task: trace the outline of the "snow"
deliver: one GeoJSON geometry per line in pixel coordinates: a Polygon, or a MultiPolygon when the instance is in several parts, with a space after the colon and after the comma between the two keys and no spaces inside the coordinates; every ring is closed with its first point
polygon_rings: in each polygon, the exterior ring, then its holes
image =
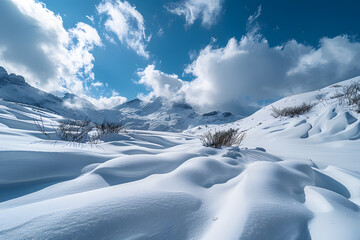
{"type": "MultiPolygon", "coordinates": [[[[51,129],[63,116],[39,107],[0,100],[0,217],[0,239],[216,239],[358,239],[360,235],[360,161],[359,157],[360,135],[360,115],[349,107],[338,105],[336,99],[331,99],[338,89],[330,86],[321,90],[289,97],[272,104],[275,107],[284,107],[305,102],[316,104],[310,112],[295,118],[275,118],[271,116],[271,106],[265,107],[251,116],[229,124],[196,127],[181,133],[141,130],[132,130],[119,134],[107,136],[98,144],[71,144],[58,140],[51,129]],[[247,130],[246,138],[240,147],[229,147],[218,149],[203,147],[198,136],[207,131],[231,128],[247,130]],[[40,115],[51,138],[40,134],[32,120],[40,115]],[[320,101],[315,98],[319,94],[324,94],[324,100],[320,101]]],[[[129,104],[137,106],[143,103],[135,101],[129,104]]],[[[350,80],[339,84],[343,85],[350,84],[350,80]]]]}

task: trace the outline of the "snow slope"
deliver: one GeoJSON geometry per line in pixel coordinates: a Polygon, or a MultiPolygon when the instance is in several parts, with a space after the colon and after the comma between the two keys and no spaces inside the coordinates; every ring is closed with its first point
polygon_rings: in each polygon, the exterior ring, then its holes
{"type": "Polygon", "coordinates": [[[217,111],[201,115],[194,110],[191,106],[181,102],[170,103],[166,99],[156,98],[148,102],[137,99],[128,102],[109,110],[99,110],[90,102],[73,94],[66,93],[62,98],[53,95],[40,90],[27,84],[22,76],[18,76],[14,74],[8,74],[5,69],[0,66],[0,96],[3,100],[32,105],[50,110],[64,117],[82,120],[89,118],[93,121],[98,122],[102,122],[105,118],[110,121],[118,122],[119,121],[129,128],[141,130],[151,130],[179,132],[201,124],[220,123],[229,123],[241,118],[239,116],[226,112],[217,111]]]}
{"type": "Polygon", "coordinates": [[[360,160],[356,153],[360,153],[359,147],[360,133],[360,116],[355,107],[344,104],[340,104],[337,95],[342,92],[343,87],[348,86],[353,82],[360,81],[360,76],[319,90],[287,97],[261,109],[249,117],[228,124],[200,126],[184,132],[199,135],[210,130],[212,131],[232,128],[246,131],[247,136],[243,143],[248,147],[261,147],[276,155],[294,158],[301,157],[311,159],[319,165],[328,164],[332,161],[339,166],[360,171],[360,160]],[[285,117],[274,118],[272,108],[274,107],[280,109],[287,107],[298,106],[304,103],[315,105],[308,113],[293,118],[285,117]]]}
{"type": "MultiPolygon", "coordinates": [[[[221,240],[244,239],[360,239],[360,176],[359,151],[360,141],[358,136],[359,114],[327,99],[337,91],[330,87],[318,91],[326,94],[325,100],[318,104],[306,115],[292,119],[271,117],[271,107],[267,107],[243,120],[216,128],[242,127],[247,129],[247,137],[241,148],[236,147],[217,149],[203,147],[196,135],[214,126],[193,129],[187,133],[176,133],[136,130],[106,137],[100,144],[70,144],[57,140],[51,133],[51,125],[64,117],[42,109],[0,100],[0,227],[0,239],[207,239],[221,240]],[[33,121],[40,114],[52,138],[48,138],[37,131],[33,121]]],[[[279,106],[316,100],[317,91],[290,97],[273,104],[279,106]]]]}

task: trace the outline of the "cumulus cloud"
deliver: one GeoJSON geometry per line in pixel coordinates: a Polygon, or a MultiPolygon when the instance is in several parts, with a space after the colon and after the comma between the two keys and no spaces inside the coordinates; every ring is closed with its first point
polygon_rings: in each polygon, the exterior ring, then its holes
{"type": "Polygon", "coordinates": [[[112,91],[112,95],[110,97],[100,96],[102,97],[95,99],[97,98],[86,97],[86,99],[92,103],[97,109],[111,109],[127,101],[127,98],[120,96],[116,91],[112,91]]]}
{"type": "Polygon", "coordinates": [[[317,76],[317,81],[318,85],[323,85],[331,81],[331,83],[340,80],[352,77],[360,74],[360,42],[351,41],[348,36],[345,35],[332,38],[323,37],[320,41],[320,48],[314,48],[307,53],[299,57],[297,64],[286,73],[289,78],[302,77],[302,80],[310,84],[309,79],[311,75],[317,76]]]}
{"type": "Polygon", "coordinates": [[[348,36],[339,36],[332,38],[321,38],[318,47],[308,46],[293,40],[289,41],[282,45],[271,47],[266,39],[258,34],[254,35],[250,34],[242,37],[239,41],[234,38],[230,39],[226,46],[216,48],[210,45],[201,50],[199,56],[185,69],[185,73],[193,75],[193,80],[189,82],[182,81],[174,75],[169,75],[155,70],[153,66],[149,68],[153,74],[148,74],[152,79],[140,81],[153,89],[152,94],[157,95],[167,92],[165,96],[172,96],[181,97],[188,103],[205,111],[218,109],[244,113],[249,106],[260,107],[259,102],[271,100],[297,93],[316,89],[356,76],[360,74],[360,43],[351,41],[348,36]],[[164,77],[170,77],[176,84],[166,83],[173,87],[168,87],[164,90],[162,86],[164,77]]]}
{"type": "Polygon", "coordinates": [[[14,72],[25,76],[28,82],[41,88],[48,91],[65,91],[70,88],[74,92],[79,93],[83,92],[83,79],[93,79],[93,75],[92,71],[94,59],[91,52],[95,46],[101,46],[101,41],[99,36],[94,28],[84,23],[79,23],[73,28],[67,31],[63,26],[62,20],[60,16],[47,9],[45,5],[40,2],[33,0],[4,0],[0,2],[0,30],[1,34],[0,43],[0,63],[10,72],[14,72]]]}
{"type": "Polygon", "coordinates": [[[104,23],[107,30],[115,34],[121,43],[134,50],[139,55],[148,58],[150,54],[146,50],[147,43],[150,41],[151,36],[146,36],[145,31],[145,25],[144,20],[142,15],[137,11],[135,6],[131,6],[129,2],[125,1],[116,0],[104,0],[97,6],[97,10],[100,15],[105,15],[106,17],[105,23],[104,23]]]}
{"type": "Polygon", "coordinates": [[[93,61],[95,60],[91,52],[95,46],[102,46],[101,40],[98,34],[96,29],[84,23],[81,22],[76,24],[76,27],[69,30],[69,34],[71,38],[77,40],[76,44],[73,43],[69,51],[71,59],[70,59],[73,63],[73,71],[81,75],[82,78],[86,78],[87,76],[92,80],[94,80],[94,73],[92,72],[93,66],[93,61]]]}
{"type": "MultiPolygon", "coordinates": [[[[169,100],[175,101],[181,98],[180,90],[185,82],[179,79],[177,75],[173,74],[172,75],[166,74],[158,70],[155,70],[155,65],[149,65],[144,70],[137,72],[140,79],[138,83],[143,84],[151,91],[147,96],[148,99],[154,97],[163,97],[169,100]]],[[[144,96],[141,97],[144,98],[144,96]]]]}
{"type": "Polygon", "coordinates": [[[82,109],[86,108],[95,109],[111,109],[127,101],[126,97],[122,97],[115,91],[113,91],[111,96],[109,97],[102,96],[99,98],[93,98],[89,96],[85,95],[81,97],[71,94],[66,94],[63,99],[64,103],[63,101],[64,106],[75,109],[82,109]]]}
{"type": "Polygon", "coordinates": [[[109,97],[102,97],[98,99],[89,97],[89,87],[93,87],[98,88],[103,86],[102,83],[94,81],[94,77],[93,68],[95,59],[92,53],[95,47],[102,46],[102,42],[96,29],[87,24],[81,22],[77,23],[75,27],[68,29],[64,29],[62,18],[51,11],[42,3],[36,0],[2,0],[0,3],[0,65],[9,71],[24,76],[28,83],[43,90],[57,94],[68,92],[74,93],[91,102],[97,107],[111,108],[123,102],[127,99],[116,94],[109,97]]]}
{"type": "Polygon", "coordinates": [[[209,28],[216,23],[221,13],[223,0],[183,0],[180,2],[174,3],[166,7],[168,11],[179,16],[185,16],[186,25],[191,26],[197,19],[201,19],[201,25],[207,28],[209,28]]]}

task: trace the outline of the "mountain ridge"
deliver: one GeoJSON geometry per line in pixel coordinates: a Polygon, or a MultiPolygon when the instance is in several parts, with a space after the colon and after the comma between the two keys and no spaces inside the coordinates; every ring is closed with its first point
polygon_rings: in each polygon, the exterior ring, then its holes
{"type": "Polygon", "coordinates": [[[0,66],[0,96],[3,100],[25,104],[43,108],[54,112],[67,118],[82,119],[89,118],[93,121],[100,122],[105,119],[116,122],[121,121],[128,129],[166,131],[179,132],[198,125],[214,123],[218,124],[232,122],[242,117],[228,112],[215,111],[205,114],[199,114],[188,104],[184,102],[169,102],[165,99],[159,97],[146,101],[138,99],[134,99],[117,106],[112,109],[96,109],[94,105],[89,101],[72,93],[66,93],[63,97],[59,97],[41,90],[30,85],[26,81],[24,77],[13,74],[8,74],[4,68],[0,66]]]}

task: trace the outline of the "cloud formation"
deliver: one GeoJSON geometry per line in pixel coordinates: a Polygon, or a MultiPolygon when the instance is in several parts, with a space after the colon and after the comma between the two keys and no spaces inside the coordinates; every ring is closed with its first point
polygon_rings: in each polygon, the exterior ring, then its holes
{"type": "Polygon", "coordinates": [[[261,106],[260,102],[280,98],[288,95],[316,89],[356,76],[360,74],[360,43],[351,41],[348,36],[339,36],[332,38],[323,37],[320,41],[318,47],[308,46],[291,40],[282,45],[271,47],[266,39],[258,34],[249,34],[242,37],[239,41],[234,38],[230,39],[226,46],[216,48],[210,45],[202,49],[198,57],[185,69],[185,73],[193,75],[193,80],[189,82],[180,80],[176,75],[168,75],[157,70],[152,66],[143,72],[149,79],[140,81],[154,90],[150,94],[168,97],[171,101],[173,95],[177,98],[182,97],[188,103],[204,111],[208,111],[217,109],[242,113],[250,106],[257,107],[261,106]],[[168,86],[163,89],[164,81],[168,86]]]}
{"type": "Polygon", "coordinates": [[[97,109],[111,109],[127,101],[127,98],[120,96],[119,93],[113,90],[112,93],[112,95],[110,97],[100,96],[100,98],[96,99],[97,98],[86,97],[86,99],[92,103],[97,109]]]}
{"type": "Polygon", "coordinates": [[[248,24],[250,25],[260,17],[262,8],[261,9],[261,5],[260,4],[257,10],[254,14],[249,16],[248,20],[248,24]]]}
{"type": "Polygon", "coordinates": [[[79,23],[73,28],[68,31],[64,29],[62,20],[60,16],[47,9],[44,4],[33,0],[5,0],[0,2],[0,30],[1,34],[0,43],[0,63],[10,72],[14,72],[25,76],[28,82],[41,88],[48,91],[66,91],[66,89],[71,89],[77,93],[83,92],[83,79],[93,79],[93,75],[92,71],[94,59],[91,52],[95,46],[101,46],[101,41],[96,29],[84,23],[79,23]]]}
{"type": "Polygon", "coordinates": [[[155,65],[149,65],[142,71],[138,72],[138,76],[140,77],[139,84],[143,84],[151,91],[146,97],[143,95],[139,97],[149,99],[153,97],[163,97],[172,101],[176,100],[180,100],[182,97],[180,90],[184,84],[184,82],[178,78],[178,76],[174,74],[170,75],[162,72],[158,70],[155,70],[155,65]]]}
{"type": "Polygon", "coordinates": [[[95,77],[93,72],[94,56],[91,54],[95,47],[102,46],[102,42],[96,29],[89,25],[81,22],[77,23],[75,27],[68,29],[64,29],[62,18],[46,8],[45,4],[35,0],[2,0],[0,3],[0,65],[9,71],[24,76],[28,83],[43,90],[57,94],[62,94],[66,92],[70,92],[78,95],[90,101],[98,106],[106,108],[111,108],[123,102],[125,98],[113,94],[113,96],[96,99],[88,96],[90,87],[101,87],[101,83],[97,82],[93,83],[95,77]]]}
{"type": "Polygon", "coordinates": [[[185,16],[186,25],[189,26],[193,24],[197,19],[201,19],[201,25],[204,27],[209,28],[217,22],[221,12],[223,0],[183,0],[180,2],[174,3],[166,7],[168,11],[179,16],[185,16]]]}
{"type": "Polygon", "coordinates": [[[105,15],[106,19],[104,24],[107,31],[114,33],[117,37],[120,42],[135,51],[139,55],[148,58],[150,53],[146,50],[147,43],[151,40],[151,36],[146,36],[145,31],[145,25],[144,20],[142,15],[137,11],[135,6],[131,6],[129,2],[125,1],[115,0],[104,0],[97,6],[97,10],[100,15],[105,15]]]}

